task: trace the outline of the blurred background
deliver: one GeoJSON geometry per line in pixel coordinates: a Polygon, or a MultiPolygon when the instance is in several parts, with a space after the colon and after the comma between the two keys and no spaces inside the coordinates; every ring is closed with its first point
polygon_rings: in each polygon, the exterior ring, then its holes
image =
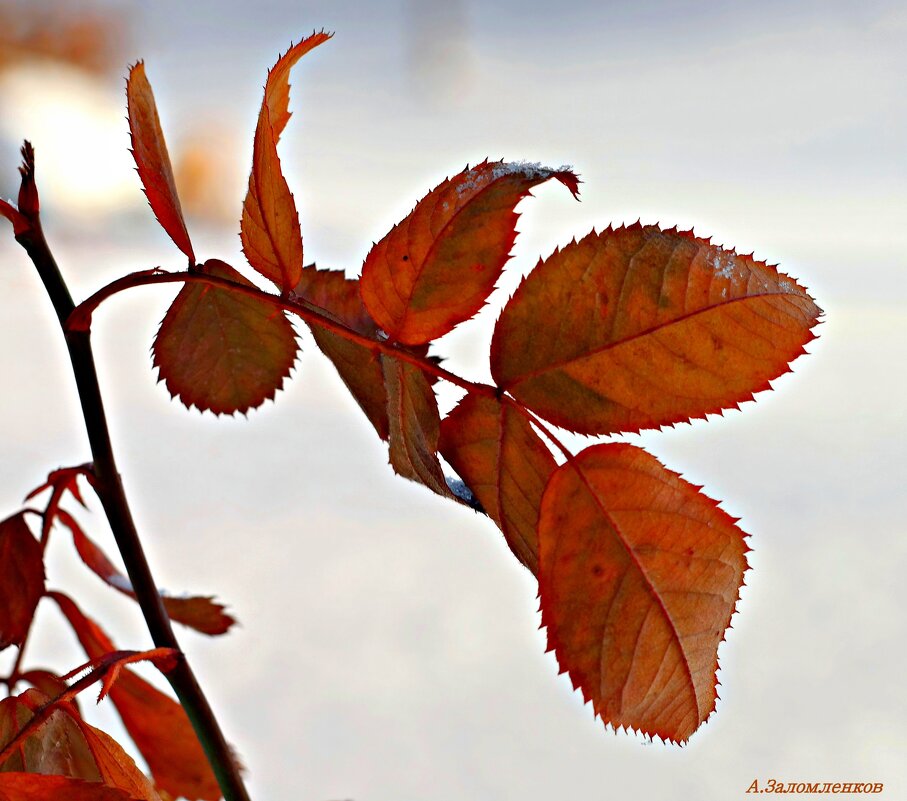
{"type": "MultiPolygon", "coordinates": [[[[751,572],[721,659],[719,711],[683,749],[604,729],[545,652],[533,579],[513,559],[491,522],[392,475],[381,443],[305,332],[294,381],[249,419],[217,419],[181,408],[156,384],[148,349],[174,288],[144,288],[119,296],[96,313],[94,342],[120,467],[156,574],[167,589],[219,594],[243,625],[217,642],[186,631],[181,639],[246,766],[254,798],[374,801],[631,797],[656,801],[741,799],[752,782],[885,782],[885,798],[905,797],[907,741],[903,576],[907,574],[905,422],[907,126],[902,79],[907,72],[907,9],[897,1],[769,0],[756,4],[653,0],[558,3],[524,0],[269,2],[0,2],[0,195],[16,197],[18,147],[25,136],[35,144],[45,230],[77,300],[129,270],[184,265],[146,206],[128,151],[124,82],[128,64],[144,58],[157,99],[196,253],[244,267],[237,232],[265,72],[290,43],[323,26],[337,35],[302,61],[292,74],[291,123],[281,143],[281,158],[300,211],[307,260],[357,275],[368,249],[439,180],[485,157],[573,164],[584,181],[579,205],[558,185],[545,185],[523,203],[514,257],[489,309],[440,342],[450,367],[470,377],[487,377],[487,349],[497,311],[538,257],[611,221],[676,224],[774,263],[806,285],[827,313],[809,356],[741,411],[632,438],[718,499],[752,536],[751,572]]],[[[51,469],[90,458],[62,339],[33,268],[0,220],[0,515],[11,513],[51,469]]],[[[74,592],[124,647],[148,647],[138,610],[76,564],[66,535],[51,541],[49,582],[74,592]]],[[[67,670],[84,660],[70,632],[42,605],[26,664],[67,670]]],[[[79,519],[110,552],[114,547],[96,505],[79,519]]],[[[97,719],[115,735],[122,733],[114,713],[102,705],[97,719]]],[[[441,390],[443,411],[457,398],[441,390]]]]}

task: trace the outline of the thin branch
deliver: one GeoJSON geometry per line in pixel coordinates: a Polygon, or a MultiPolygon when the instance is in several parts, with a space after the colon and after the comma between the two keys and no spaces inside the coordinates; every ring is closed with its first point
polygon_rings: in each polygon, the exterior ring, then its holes
{"type": "Polygon", "coordinates": [[[498,388],[483,383],[469,381],[441,367],[429,359],[420,356],[391,342],[382,341],[360,333],[337,321],[325,310],[302,299],[289,299],[266,292],[256,287],[236,283],[220,277],[194,272],[169,272],[155,268],[126,275],[103,287],[77,306],[65,323],[66,330],[73,333],[90,331],[93,313],[102,302],[118,293],[134,287],[159,284],[199,282],[221,288],[267,302],[273,306],[296,315],[305,321],[368,349],[411,364],[424,372],[435,376],[468,391],[484,395],[494,395],[498,393],[498,388]]]}
{"type": "Polygon", "coordinates": [[[180,653],[177,663],[167,677],[189,718],[216,776],[226,801],[249,801],[249,796],[232,753],[209,704],[180,648],[150,569],[131,514],[114,457],[88,331],[67,330],[65,325],[75,307],[65,282],[44,237],[38,212],[37,191],[34,187],[34,162],[30,145],[23,149],[24,160],[23,183],[27,203],[23,205],[20,193],[20,212],[27,218],[28,228],[16,234],[16,239],[26,250],[43,282],[64,333],[77,386],[84,420],[91,448],[96,492],[102,504],[153,641],[157,647],[172,648],[180,653]]]}

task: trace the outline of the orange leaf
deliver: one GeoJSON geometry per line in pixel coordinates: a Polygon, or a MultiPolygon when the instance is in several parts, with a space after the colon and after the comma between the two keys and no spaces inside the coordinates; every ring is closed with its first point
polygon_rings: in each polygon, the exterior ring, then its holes
{"type": "MultiPolygon", "coordinates": [[[[128,797],[148,801],[160,801],[159,796],[149,781],[119,744],[105,733],[82,720],[72,706],[65,704],[53,711],[38,729],[26,735],[0,767],[0,777],[7,771],[61,775],[123,790],[128,797]]],[[[36,690],[28,690],[20,696],[3,699],[0,703],[0,747],[14,738],[36,713],[51,700],[36,690]]]]}
{"type": "Polygon", "coordinates": [[[25,522],[24,513],[21,512],[0,522],[0,650],[12,644],[20,645],[28,630],[38,602],[44,592],[45,580],[42,549],[25,522]]]}
{"type": "Polygon", "coordinates": [[[0,801],[136,801],[136,797],[123,790],[107,786],[103,784],[65,777],[26,773],[0,772],[0,801]]]}
{"type": "Polygon", "coordinates": [[[400,360],[382,356],[381,360],[388,400],[390,463],[394,471],[406,478],[423,484],[442,497],[457,499],[448,488],[437,454],[440,429],[440,419],[434,391],[423,373],[416,367],[400,360]]]}
{"type": "MultiPolygon", "coordinates": [[[[334,365],[343,381],[382,439],[387,440],[389,431],[386,390],[384,384],[384,376],[379,356],[376,352],[312,324],[310,328],[317,345],[334,365]]],[[[378,329],[362,304],[359,291],[359,280],[347,279],[342,271],[316,269],[313,265],[303,268],[301,279],[294,290],[295,295],[322,309],[324,313],[359,333],[375,337],[378,329]]]]}
{"type": "MultiPolygon", "coordinates": [[[[214,602],[212,597],[172,597],[162,593],[163,603],[171,619],[207,635],[218,635],[226,633],[236,620],[224,612],[224,606],[214,602]]],[[[72,516],[60,509],[57,517],[71,532],[76,550],[83,562],[108,585],[131,598],[137,600],[130,581],[122,572],[117,569],[98,545],[88,537],[72,516]]]]}
{"type": "MultiPolygon", "coordinates": [[[[292,368],[298,349],[293,328],[282,312],[265,301],[195,281],[183,287],[163,319],[153,347],[154,361],[172,396],[179,396],[184,405],[221,414],[244,412],[273,397],[292,368]]],[[[252,285],[229,265],[216,259],[210,259],[200,267],[201,272],[248,286],[252,285]]]]}
{"type": "MultiPolygon", "coordinates": [[[[147,763],[156,785],[173,796],[183,796],[189,800],[216,801],[221,797],[219,787],[187,716],[181,706],[128,669],[123,669],[109,694],[127,730],[147,763]]],[[[90,659],[97,659],[116,649],[111,641],[95,622],[83,614],[70,598],[54,592],[51,597],[56,601],[67,618],[90,659]]]]}
{"type": "Polygon", "coordinates": [[[718,505],[644,451],[626,444],[606,444],[589,447],[555,472],[543,496],[538,529],[542,620],[559,663],[605,723],[673,741],[686,741],[715,708],[717,649],[728,627],[746,567],[744,534],[718,505]]]}
{"type": "Polygon", "coordinates": [[[277,62],[270,72],[265,87],[265,93],[256,128],[253,149],[253,164],[241,220],[241,238],[243,250],[251,266],[278,286],[283,293],[292,290],[299,281],[303,264],[302,238],[294,198],[283,175],[277,151],[278,140],[289,119],[289,73],[293,65],[306,53],[332,36],[322,31],[313,34],[289,49],[277,62]]]}
{"type": "Polygon", "coordinates": [[[627,432],[685,421],[731,407],[770,387],[768,381],[788,371],[788,363],[801,354],[821,311],[801,286],[769,265],[718,247],[689,233],[636,224],[591,235],[556,252],[529,274],[504,309],[496,325],[491,351],[491,370],[498,384],[531,409],[560,427],[588,434],[627,432]]]}
{"type": "Polygon", "coordinates": [[[176,189],[171,165],[152,90],[146,76],[143,62],[139,61],[131,68],[127,82],[127,96],[128,116],[133,154],[139,175],[150,205],[157,219],[176,245],[194,265],[195,257],[186,227],[176,189]]]}
{"type": "Polygon", "coordinates": [[[538,569],[538,548],[537,527],[540,502],[548,479],[557,466],[553,456],[526,419],[509,403],[503,403],[497,398],[468,394],[441,424],[440,452],[462,478],[503,533],[508,544],[516,557],[535,574],[538,569]]]}
{"type": "Polygon", "coordinates": [[[408,216],[373,247],[365,261],[362,273],[362,298],[371,315],[392,340],[410,344],[426,343],[444,334],[479,311],[493,289],[514,244],[517,217],[514,208],[533,186],[555,177],[577,195],[579,179],[566,167],[551,169],[535,164],[486,161],[445,181],[425,196],[408,216]]]}

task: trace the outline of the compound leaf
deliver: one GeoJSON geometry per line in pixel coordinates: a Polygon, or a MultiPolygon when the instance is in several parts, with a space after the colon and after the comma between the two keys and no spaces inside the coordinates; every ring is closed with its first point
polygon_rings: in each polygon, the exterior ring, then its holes
{"type": "Polygon", "coordinates": [[[549,421],[568,429],[588,434],[627,432],[680,422],[732,407],[770,386],[769,381],[788,371],[788,363],[802,353],[822,312],[801,286],[769,265],[713,245],[691,233],[637,224],[592,234],[559,250],[529,273],[497,321],[491,351],[492,373],[499,386],[549,421]]]}
{"type": "Polygon", "coordinates": [[[363,301],[373,318],[392,340],[408,344],[423,344],[439,337],[478,312],[493,289],[514,244],[517,217],[514,208],[533,186],[555,177],[577,195],[579,179],[567,168],[550,169],[537,164],[485,162],[444,181],[421,200],[409,215],[370,250],[363,267],[361,286],[363,301]]]}
{"type": "Polygon", "coordinates": [[[626,444],[605,444],[589,447],[554,472],[542,500],[539,524],[539,582],[543,624],[562,671],[566,671],[602,720],[615,728],[626,727],[670,741],[686,741],[715,708],[717,652],[733,613],[746,566],[744,534],[717,504],[641,449],[626,444]]]}

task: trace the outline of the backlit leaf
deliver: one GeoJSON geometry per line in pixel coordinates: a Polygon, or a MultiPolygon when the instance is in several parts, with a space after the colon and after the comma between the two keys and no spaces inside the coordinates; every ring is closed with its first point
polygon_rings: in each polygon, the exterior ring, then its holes
{"type": "MultiPolygon", "coordinates": [[[[289,374],[298,350],[294,331],[283,313],[265,301],[199,282],[192,282],[183,286],[163,320],[153,346],[154,363],[172,396],[179,396],[184,405],[221,414],[244,412],[273,397],[289,374]]],[[[248,286],[252,285],[230,266],[216,259],[211,259],[199,268],[202,272],[248,286]]]]}
{"type": "Polygon", "coordinates": [[[251,266],[277,285],[284,293],[292,290],[299,281],[303,265],[302,238],[294,199],[282,171],[277,151],[278,140],[289,119],[289,73],[293,65],[307,52],[330,38],[330,34],[318,31],[289,49],[278,61],[269,73],[254,138],[252,168],[241,220],[241,238],[243,250],[251,266]]]}
{"type": "MultiPolygon", "coordinates": [[[[180,705],[125,667],[109,694],[126,728],[145,760],[157,786],[174,796],[183,796],[191,801],[216,801],[221,797],[219,787],[188,718],[180,705]]],[[[53,597],[69,621],[89,658],[96,659],[116,649],[112,642],[95,622],[83,614],[70,598],[54,592],[53,597]]]]}
{"type": "Polygon", "coordinates": [[[127,82],[128,119],[132,144],[132,151],[142,183],[150,205],[157,219],[177,246],[194,265],[195,257],[183,217],[176,189],[171,165],[152,90],[145,73],[144,64],[140,61],[131,68],[127,82]]]}
{"type": "MultiPolygon", "coordinates": [[[[148,778],[136,766],[133,760],[109,735],[85,722],[70,704],[62,704],[34,731],[26,735],[17,743],[12,754],[0,764],[0,777],[7,771],[61,775],[101,784],[124,791],[128,797],[148,801],[161,801],[148,778]]],[[[0,748],[12,740],[37,712],[52,700],[35,690],[29,690],[19,696],[3,699],[0,703],[0,748]]]]}
{"type": "MultiPolygon", "coordinates": [[[[225,613],[223,605],[214,602],[212,597],[189,596],[185,597],[174,597],[161,593],[163,603],[171,619],[207,635],[218,635],[226,633],[236,621],[229,615],[225,613]]],[[[87,536],[72,516],[61,510],[58,517],[71,531],[76,550],[83,562],[107,584],[132,599],[137,600],[130,581],[109,559],[96,543],[87,536]]]]}
{"type": "Polygon", "coordinates": [[[20,773],[0,772],[0,801],[137,801],[137,797],[126,792],[103,784],[60,776],[43,775],[31,773],[20,773]]]}
{"type": "Polygon", "coordinates": [[[497,323],[491,349],[491,370],[498,384],[531,409],[561,427],[588,434],[627,432],[679,422],[736,406],[783,373],[811,339],[821,311],[800,285],[768,265],[713,245],[689,233],[637,225],[592,234],[557,251],[530,273],[505,307],[497,323]]]}
{"type": "Polygon", "coordinates": [[[567,167],[553,169],[534,164],[485,161],[445,181],[426,195],[407,217],[374,246],[363,265],[361,289],[365,305],[380,327],[394,340],[409,344],[426,343],[440,336],[478,312],[493,289],[514,244],[517,217],[514,208],[533,186],[555,177],[577,195],[578,179],[567,167]]]}
{"type": "Polygon", "coordinates": [[[548,480],[557,465],[551,453],[523,415],[510,403],[504,403],[493,397],[468,394],[441,424],[440,453],[462,478],[503,533],[509,546],[517,558],[535,574],[538,568],[538,548],[537,527],[540,502],[548,480]]]}
{"type": "Polygon", "coordinates": [[[623,443],[589,447],[554,473],[542,499],[539,526],[539,581],[543,623],[559,664],[606,723],[674,741],[686,741],[715,708],[717,651],[734,610],[746,565],[744,534],[717,504],[643,450],[623,443]]]}
{"type": "MultiPolygon", "coordinates": [[[[376,352],[312,324],[310,328],[318,346],[334,365],[344,383],[383,440],[387,440],[389,432],[386,389],[384,383],[384,375],[379,356],[376,352]]],[[[294,291],[297,296],[323,309],[327,315],[357,332],[372,337],[377,336],[377,326],[366,311],[360,297],[358,279],[346,279],[342,271],[317,269],[312,264],[303,269],[301,278],[294,291]]]]}
{"type": "Polygon", "coordinates": [[[434,391],[422,371],[410,364],[390,357],[382,356],[382,364],[388,400],[389,436],[389,449],[390,463],[394,471],[406,478],[423,484],[441,496],[456,499],[448,488],[437,454],[440,429],[440,419],[434,391]]]}
{"type": "Polygon", "coordinates": [[[38,602],[43,594],[45,578],[42,549],[27,525],[23,513],[19,513],[0,522],[0,650],[12,644],[21,644],[28,630],[38,602]]]}

